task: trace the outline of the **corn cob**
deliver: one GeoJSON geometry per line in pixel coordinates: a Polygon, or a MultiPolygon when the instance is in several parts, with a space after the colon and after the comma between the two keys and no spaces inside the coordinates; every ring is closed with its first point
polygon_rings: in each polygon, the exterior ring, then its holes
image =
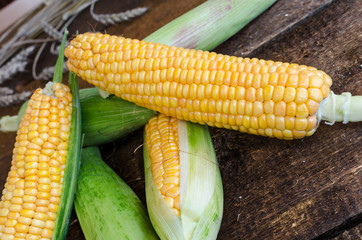
{"type": "Polygon", "coordinates": [[[87,147],[82,150],[82,164],[80,170],[75,202],[74,203],[77,216],[86,239],[104,240],[121,239],[149,240],[158,238],[152,227],[145,208],[140,200],[132,190],[106,163],[102,161],[101,155],[97,147],[87,147]]]}
{"type": "MultiPolygon", "coordinates": [[[[75,191],[75,185],[79,164],[80,133],[81,133],[78,91],[76,78],[73,73],[69,81],[73,95],[68,87],[58,81],[63,75],[58,73],[55,77],[53,82],[48,83],[44,89],[37,89],[33,94],[26,109],[18,130],[12,160],[12,164],[2,195],[0,205],[0,239],[4,240],[11,239],[61,239],[65,238],[75,191]]],[[[56,67],[62,69],[64,55],[60,54],[56,67]]],[[[60,52],[64,50],[64,38],[60,52]]]]}
{"type": "Polygon", "coordinates": [[[215,154],[207,126],[183,121],[161,114],[150,119],[145,128],[144,146],[146,193],[147,206],[152,224],[161,239],[216,239],[220,226],[223,210],[223,195],[221,178],[215,154]]]}
{"type": "Polygon", "coordinates": [[[85,33],[77,36],[66,49],[65,54],[68,58],[68,67],[83,79],[108,92],[139,105],[179,119],[220,127],[228,128],[259,135],[287,139],[294,139],[312,135],[315,131],[319,123],[318,112],[320,102],[329,95],[332,80],[327,74],[315,68],[302,65],[228,56],[205,51],[172,47],[164,45],[97,33],[85,33]]]}
{"type": "Polygon", "coordinates": [[[145,141],[150,153],[152,175],[155,184],[164,199],[178,217],[180,214],[180,194],[179,151],[178,122],[177,118],[170,118],[164,115],[160,115],[157,117],[151,118],[147,124],[145,130],[145,141]]]}

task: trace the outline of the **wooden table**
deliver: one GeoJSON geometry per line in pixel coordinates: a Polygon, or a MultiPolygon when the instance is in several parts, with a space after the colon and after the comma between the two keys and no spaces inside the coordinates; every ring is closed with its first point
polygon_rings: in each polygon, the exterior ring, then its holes
{"type": "MultiPolygon", "coordinates": [[[[327,125],[322,122],[317,132],[312,136],[301,140],[285,141],[249,135],[234,131],[212,128],[210,130],[220,165],[224,189],[224,215],[218,239],[362,239],[362,197],[361,193],[362,167],[362,124],[358,123],[327,125]]],[[[362,21],[362,2],[358,0],[279,0],[276,4],[230,39],[215,49],[216,52],[230,55],[268,59],[291,62],[314,66],[328,73],[334,81],[332,89],[337,94],[348,91],[355,95],[362,95],[362,21]]],[[[84,12],[70,28],[71,33],[96,30],[141,39],[175,18],[203,2],[199,0],[176,0],[118,1],[114,0],[98,2],[94,11],[100,13],[115,12],[145,5],[150,10],[144,15],[134,20],[109,27],[94,22],[90,17],[89,12],[84,12]]],[[[142,130],[138,130],[131,136],[106,145],[101,146],[103,158],[133,189],[145,203],[142,147],[142,130]]],[[[10,165],[15,133],[0,133],[0,190],[2,190],[10,165]]],[[[17,77],[9,84],[17,89],[32,89],[45,83],[34,81],[24,74],[17,77]]],[[[84,239],[75,213],[73,213],[67,239],[84,239]]],[[[0,116],[16,114],[20,105],[0,108],[0,116]]],[[[83,88],[89,85],[82,83],[83,88]]]]}

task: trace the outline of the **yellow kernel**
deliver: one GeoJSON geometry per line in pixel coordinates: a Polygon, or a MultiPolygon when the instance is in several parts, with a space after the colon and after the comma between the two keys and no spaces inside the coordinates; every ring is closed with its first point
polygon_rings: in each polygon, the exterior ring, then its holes
{"type": "Polygon", "coordinates": [[[274,113],[274,106],[275,104],[273,100],[268,100],[264,102],[263,105],[264,112],[267,114],[271,114],[274,113]]]}
{"type": "Polygon", "coordinates": [[[286,103],[294,101],[296,94],[296,89],[291,87],[286,87],[285,89],[284,97],[283,99],[285,103],[286,101],[286,103]]]}
{"type": "Polygon", "coordinates": [[[276,129],[272,129],[272,132],[273,136],[279,139],[283,139],[283,135],[282,131],[276,129]]]}
{"type": "Polygon", "coordinates": [[[246,89],[246,91],[245,96],[247,101],[254,102],[256,99],[256,89],[252,87],[250,87],[246,89]]]}
{"type": "Polygon", "coordinates": [[[295,102],[298,103],[303,103],[307,101],[308,97],[308,91],[304,88],[297,88],[296,91],[296,95],[295,102]]]}
{"type": "Polygon", "coordinates": [[[287,81],[288,77],[292,77],[286,73],[280,73],[278,78],[278,82],[277,85],[281,86],[285,86],[287,81]]]}
{"type": "Polygon", "coordinates": [[[258,101],[257,101],[253,103],[253,113],[252,115],[256,117],[257,117],[263,114],[263,103],[258,101]]]}
{"type": "Polygon", "coordinates": [[[318,112],[319,107],[319,103],[313,100],[309,99],[306,102],[307,107],[310,115],[312,115],[316,114],[317,110],[318,112]]]}
{"type": "Polygon", "coordinates": [[[245,88],[243,87],[238,87],[240,86],[236,87],[235,92],[235,99],[238,100],[243,100],[245,96],[245,88]]]}
{"type": "Polygon", "coordinates": [[[304,130],[307,128],[308,120],[305,118],[296,118],[295,121],[295,129],[299,131],[304,130]]]}
{"type": "Polygon", "coordinates": [[[309,98],[319,103],[323,98],[323,94],[321,90],[316,88],[309,88],[308,90],[308,94],[309,98]]]}
{"type": "Polygon", "coordinates": [[[316,75],[312,76],[308,79],[310,79],[309,83],[309,87],[314,88],[321,88],[324,83],[324,80],[320,77],[316,75]]]}
{"type": "Polygon", "coordinates": [[[285,116],[286,114],[286,103],[282,101],[275,103],[274,110],[275,115],[278,116],[285,116]]]}
{"type": "Polygon", "coordinates": [[[282,100],[284,96],[284,92],[285,88],[282,86],[276,86],[274,90],[273,96],[272,100],[273,98],[273,101],[277,102],[282,101],[282,100]]]}
{"type": "Polygon", "coordinates": [[[275,126],[275,115],[271,114],[267,114],[266,117],[266,122],[268,127],[270,128],[274,128],[275,126]]]}
{"type": "Polygon", "coordinates": [[[284,137],[283,139],[290,140],[294,139],[293,138],[293,134],[291,130],[286,129],[282,131],[282,133],[284,137]]]}
{"type": "Polygon", "coordinates": [[[326,84],[324,84],[320,89],[322,93],[324,98],[325,98],[329,95],[330,89],[330,87],[326,84]]]}
{"type": "Polygon", "coordinates": [[[297,104],[294,102],[289,102],[291,103],[287,103],[286,106],[286,116],[290,116],[292,117],[296,116],[297,108],[297,104]]]}
{"type": "Polygon", "coordinates": [[[306,105],[307,104],[302,103],[304,104],[297,104],[296,113],[296,117],[308,117],[309,114],[308,109],[306,105]]]}
{"type": "Polygon", "coordinates": [[[296,137],[296,139],[303,138],[306,134],[306,132],[304,131],[292,130],[292,133],[295,139],[296,137]]]}
{"type": "MultiPolygon", "coordinates": [[[[279,74],[276,72],[271,72],[269,76],[268,83],[269,85],[273,86],[277,86],[277,83],[279,74]]],[[[272,69],[271,67],[270,70],[272,69]]]]}
{"type": "Polygon", "coordinates": [[[285,125],[286,129],[293,130],[294,128],[295,118],[293,117],[285,117],[285,125]]]}
{"type": "Polygon", "coordinates": [[[15,229],[17,233],[27,233],[29,228],[29,225],[27,224],[18,223],[15,225],[15,229]]]}
{"type": "Polygon", "coordinates": [[[242,124],[243,127],[247,129],[250,128],[250,116],[244,116],[242,120],[243,123],[242,124]]]}
{"type": "Polygon", "coordinates": [[[51,239],[53,235],[53,230],[52,230],[48,228],[44,228],[42,231],[41,237],[47,239],[51,239]]]}
{"type": "Polygon", "coordinates": [[[315,129],[316,129],[318,123],[317,122],[317,117],[315,116],[310,116],[307,118],[307,122],[308,121],[306,130],[309,131],[315,129]]]}
{"type": "Polygon", "coordinates": [[[37,219],[33,219],[31,223],[31,226],[38,227],[36,228],[41,228],[41,229],[45,227],[45,222],[41,220],[37,219]]]}
{"type": "MultiPolygon", "coordinates": [[[[30,226],[29,229],[29,234],[37,235],[36,238],[29,238],[31,239],[39,239],[40,237],[41,231],[42,233],[42,228],[37,227],[33,226],[30,226]]],[[[29,237],[27,237],[28,240],[29,237]]]]}
{"type": "MultiPolygon", "coordinates": [[[[20,216],[22,217],[29,218],[33,218],[35,212],[33,210],[23,209],[20,211],[20,216]]],[[[20,223],[20,218],[19,221],[20,223]]],[[[24,218],[23,220],[25,220],[24,218]]]]}

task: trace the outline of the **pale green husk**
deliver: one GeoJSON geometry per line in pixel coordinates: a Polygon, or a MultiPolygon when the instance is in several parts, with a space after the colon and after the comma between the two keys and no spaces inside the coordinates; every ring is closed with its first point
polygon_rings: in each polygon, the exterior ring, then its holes
{"type": "Polygon", "coordinates": [[[223,192],[220,172],[215,154],[207,126],[192,123],[179,120],[178,124],[180,155],[180,194],[181,216],[177,217],[162,197],[155,185],[152,178],[151,167],[147,146],[144,147],[146,186],[146,193],[147,205],[151,221],[156,231],[161,239],[178,239],[182,240],[191,239],[197,240],[206,239],[216,239],[219,231],[223,212],[223,192]]]}
{"type": "Polygon", "coordinates": [[[82,161],[76,195],[75,204],[75,209],[83,232],[87,240],[115,240],[120,239],[149,240],[158,239],[157,235],[154,231],[148,217],[147,212],[141,201],[133,191],[106,163],[102,161],[100,152],[98,147],[89,147],[82,150],[82,161]]]}
{"type": "Polygon", "coordinates": [[[144,40],[180,47],[200,49],[209,51],[213,49],[217,46],[236,33],[251,21],[277,1],[275,0],[213,0],[211,1],[207,1],[172,21],[166,25],[145,38],[144,40]]]}
{"type": "Polygon", "coordinates": [[[12,132],[17,131],[19,123],[18,117],[17,115],[13,116],[6,115],[1,118],[0,119],[0,131],[5,132],[12,132]]]}
{"type": "Polygon", "coordinates": [[[319,120],[325,120],[327,124],[332,125],[336,122],[341,122],[345,123],[352,122],[358,122],[362,121],[362,96],[352,96],[350,92],[345,92],[339,95],[334,94],[331,90],[330,93],[320,104],[320,107],[318,111],[319,120]]]}

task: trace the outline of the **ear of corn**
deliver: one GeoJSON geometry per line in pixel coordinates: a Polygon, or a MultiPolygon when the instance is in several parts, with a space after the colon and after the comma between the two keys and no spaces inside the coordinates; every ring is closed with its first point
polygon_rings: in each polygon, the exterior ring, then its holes
{"type": "Polygon", "coordinates": [[[65,53],[69,60],[68,67],[77,74],[90,83],[117,96],[142,106],[179,119],[261,135],[285,139],[293,139],[311,135],[315,132],[319,122],[318,115],[319,103],[328,96],[330,87],[332,83],[331,78],[325,73],[314,68],[301,65],[253,59],[233,57],[214,53],[174,47],[97,33],[85,33],[77,36],[67,48],[65,53]]]}
{"type": "MultiPolygon", "coordinates": [[[[62,76],[58,75],[56,81],[47,84],[45,88],[36,90],[30,100],[18,129],[15,146],[13,152],[12,164],[3,193],[0,204],[0,239],[4,240],[11,239],[61,239],[65,238],[75,191],[75,186],[79,163],[79,154],[81,126],[80,127],[78,89],[77,82],[70,80],[73,97],[70,92],[70,88],[58,81],[62,76]]],[[[65,36],[64,36],[61,50],[56,67],[63,69],[63,64],[59,65],[63,57],[65,36]]]]}
{"type": "Polygon", "coordinates": [[[223,210],[223,195],[221,178],[215,154],[207,127],[197,124],[178,120],[161,114],[150,119],[145,128],[145,143],[144,147],[146,192],[147,205],[151,221],[161,239],[216,239],[220,226],[223,210]]]}
{"type": "Polygon", "coordinates": [[[75,202],[75,209],[82,229],[86,239],[108,240],[113,239],[158,239],[148,218],[146,210],[139,199],[129,186],[109,167],[102,161],[100,153],[97,147],[89,147],[82,150],[82,160],[75,202]]]}

